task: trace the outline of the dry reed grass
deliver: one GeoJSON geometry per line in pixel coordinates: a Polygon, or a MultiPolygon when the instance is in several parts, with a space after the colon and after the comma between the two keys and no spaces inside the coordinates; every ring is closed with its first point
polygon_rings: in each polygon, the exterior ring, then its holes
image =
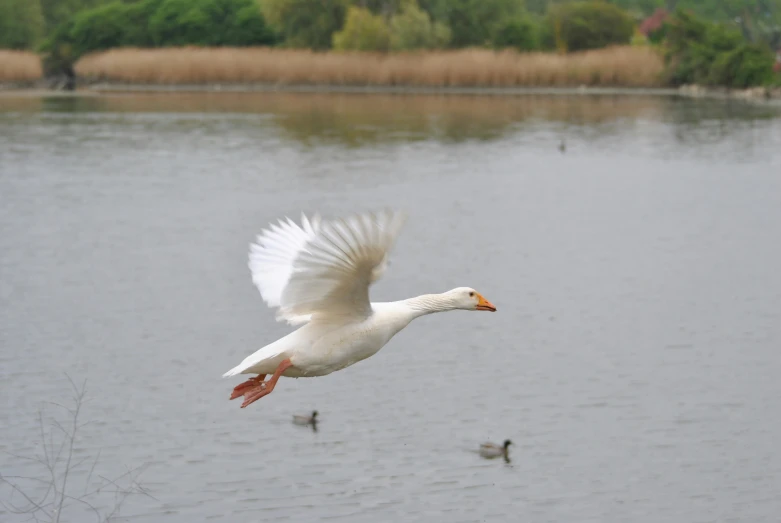
{"type": "Polygon", "coordinates": [[[359,53],[319,53],[306,50],[293,50],[262,48],[205,48],[188,47],[160,49],[116,49],[83,57],[75,66],[77,75],[87,79],[139,84],[249,84],[356,86],[462,87],[569,87],[582,85],[605,87],[652,87],[661,85],[662,60],[653,49],[638,47],[617,47],[572,54],[497,52],[473,49],[451,51],[387,54],[359,53]]]}
{"type": "Polygon", "coordinates": [[[39,56],[32,52],[8,50],[0,49],[0,83],[15,83],[32,82],[41,79],[43,75],[42,65],[39,56]]]}

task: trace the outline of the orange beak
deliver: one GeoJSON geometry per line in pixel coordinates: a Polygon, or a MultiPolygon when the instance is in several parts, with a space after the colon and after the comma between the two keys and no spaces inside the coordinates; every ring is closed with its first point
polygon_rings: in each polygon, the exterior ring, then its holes
{"type": "Polygon", "coordinates": [[[482,295],[478,294],[479,299],[478,304],[476,308],[477,310],[494,312],[497,310],[496,307],[483,297],[482,295]]]}

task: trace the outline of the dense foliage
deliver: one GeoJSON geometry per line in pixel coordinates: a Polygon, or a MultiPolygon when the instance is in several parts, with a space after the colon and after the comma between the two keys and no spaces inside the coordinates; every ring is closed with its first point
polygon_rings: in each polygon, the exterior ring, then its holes
{"type": "Polygon", "coordinates": [[[281,37],[283,45],[290,47],[310,48],[318,50],[323,50],[331,47],[333,34],[341,29],[344,24],[350,2],[346,0],[259,0],[262,12],[268,22],[281,37]]]}
{"type": "Polygon", "coordinates": [[[627,12],[614,5],[601,1],[596,0],[574,2],[557,6],[552,13],[553,22],[557,29],[557,38],[567,51],[578,51],[605,47],[610,45],[625,44],[629,43],[634,32],[634,22],[627,12]]]}
{"type": "Polygon", "coordinates": [[[494,33],[492,40],[493,47],[498,49],[509,48],[514,48],[520,51],[528,51],[537,49],[539,45],[538,35],[533,21],[528,17],[516,17],[508,20],[499,25],[494,33]]]}
{"type": "Polygon", "coordinates": [[[450,28],[439,22],[434,22],[427,12],[421,9],[416,0],[401,0],[399,7],[399,11],[388,19],[379,14],[374,14],[367,8],[353,6],[349,8],[345,24],[342,30],[333,35],[333,48],[337,50],[375,51],[429,49],[446,47],[451,37],[450,28]]]}
{"type": "Polygon", "coordinates": [[[342,30],[333,34],[333,47],[337,50],[370,51],[389,51],[391,39],[390,31],[382,16],[373,14],[366,8],[351,6],[348,10],[346,21],[342,30]]]}
{"type": "Polygon", "coordinates": [[[402,0],[398,13],[393,15],[390,22],[391,34],[391,49],[398,50],[428,49],[445,47],[450,42],[452,35],[451,30],[446,24],[432,20],[429,14],[420,7],[416,0],[402,0]]]}
{"type": "Polygon", "coordinates": [[[77,13],[109,3],[116,0],[40,0],[41,7],[44,20],[46,35],[50,34],[65,22],[77,13]]]}
{"type": "Polygon", "coordinates": [[[689,84],[716,85],[739,88],[765,84],[773,80],[774,54],[768,45],[755,44],[745,40],[740,30],[718,23],[701,20],[686,12],[678,12],[667,24],[665,44],[665,56],[668,66],[670,84],[674,85],[689,84]]]}
{"type": "Polygon", "coordinates": [[[140,0],[133,2],[123,2],[116,0],[97,7],[78,12],[57,27],[40,48],[45,54],[44,68],[49,74],[69,71],[72,63],[85,53],[119,47],[158,47],[188,45],[213,46],[234,46],[269,45],[275,43],[275,36],[266,24],[254,0],[140,0]]]}
{"type": "Polygon", "coordinates": [[[34,46],[42,36],[44,29],[44,21],[40,2],[36,0],[0,0],[0,48],[13,49],[28,49],[34,46]]]}
{"type": "MultiPolygon", "coordinates": [[[[253,0],[164,0],[149,13],[149,36],[156,47],[190,45],[215,46],[243,46],[272,44],[275,40],[257,6],[253,0]]],[[[152,5],[156,4],[159,0],[153,0],[152,5]]]]}
{"type": "Polygon", "coordinates": [[[522,16],[525,12],[523,0],[424,0],[419,3],[436,20],[440,21],[448,26],[451,32],[450,46],[457,48],[461,47],[490,45],[496,32],[504,21],[522,16]]]}
{"type": "Polygon", "coordinates": [[[71,61],[86,53],[118,47],[156,47],[186,45],[217,46],[271,45],[275,40],[253,0],[141,0],[127,3],[116,1],[77,13],[59,26],[44,44],[43,49],[59,60],[71,61]]]}

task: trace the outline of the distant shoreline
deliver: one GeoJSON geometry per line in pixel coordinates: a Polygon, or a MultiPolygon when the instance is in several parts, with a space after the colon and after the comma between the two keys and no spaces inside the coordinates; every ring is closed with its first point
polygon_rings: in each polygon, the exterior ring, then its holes
{"type": "Polygon", "coordinates": [[[611,87],[463,87],[454,86],[440,87],[416,86],[386,86],[378,85],[360,86],[338,85],[278,84],[186,84],[176,85],[154,84],[126,84],[110,82],[101,82],[81,88],[98,92],[184,92],[236,93],[247,92],[277,92],[339,94],[382,94],[461,95],[513,96],[530,95],[623,95],[640,94],[645,95],[668,96],[678,94],[678,90],[673,88],[611,87]]]}
{"type": "Polygon", "coordinates": [[[102,82],[79,86],[74,92],[47,88],[39,85],[0,84],[0,96],[29,96],[66,97],[99,96],[103,94],[180,93],[208,93],[213,94],[270,93],[335,94],[433,95],[476,96],[526,96],[533,95],[556,96],[641,96],[699,98],[765,102],[781,105],[781,89],[752,88],[743,90],[735,90],[694,86],[682,86],[678,88],[652,87],[592,87],[588,86],[574,87],[436,87],[414,86],[354,86],[320,85],[254,84],[130,84],[115,82],[102,82]]]}
{"type": "MultiPolygon", "coordinates": [[[[316,52],[298,49],[184,47],[147,49],[117,48],[84,56],[77,61],[69,77],[22,76],[4,76],[5,86],[25,91],[58,92],[57,96],[78,96],[126,93],[276,93],[472,96],[638,96],[718,99],[781,103],[781,88],[730,89],[719,87],[686,86],[673,87],[665,82],[664,61],[657,49],[643,46],[618,46],[567,54],[540,52],[493,51],[485,49],[470,49],[400,53],[364,53],[316,52]],[[75,85],[77,91],[56,91],[75,85]]],[[[28,52],[25,56],[12,55],[7,59],[25,60],[31,71],[40,61],[28,52]]]]}

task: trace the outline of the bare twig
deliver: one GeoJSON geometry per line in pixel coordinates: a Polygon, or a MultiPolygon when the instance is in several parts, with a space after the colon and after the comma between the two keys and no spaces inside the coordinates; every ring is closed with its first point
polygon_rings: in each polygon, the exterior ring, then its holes
{"type": "MultiPolygon", "coordinates": [[[[10,486],[12,490],[20,494],[35,510],[35,512],[39,511],[43,512],[48,515],[49,515],[43,507],[41,502],[36,502],[29,496],[19,487],[15,484],[9,481],[0,473],[0,481],[10,486]]],[[[28,513],[31,511],[28,509],[18,509],[9,503],[8,505],[12,507],[13,511],[17,513],[28,513]]]]}
{"type": "Polygon", "coordinates": [[[54,523],[59,523],[62,510],[66,497],[68,477],[71,471],[71,464],[74,448],[75,436],[78,429],[78,418],[81,408],[86,386],[86,379],[80,392],[76,386],[72,379],[68,376],[68,378],[74,390],[74,396],[76,407],[74,411],[67,410],[72,413],[72,429],[69,435],[69,441],[68,452],[62,481],[60,499],[55,515],[54,523]]]}
{"type": "Polygon", "coordinates": [[[0,486],[7,484],[11,494],[7,500],[0,499],[0,504],[10,513],[29,516],[29,521],[58,523],[70,506],[80,505],[94,514],[98,523],[104,523],[118,515],[121,508],[129,496],[138,494],[155,499],[145,488],[138,484],[138,478],[143,471],[141,466],[131,469],[113,479],[95,473],[101,454],[100,450],[94,458],[88,457],[76,459],[78,432],[90,422],[81,422],[82,407],[86,401],[86,381],[79,386],[66,374],[73,390],[74,408],[51,402],[69,414],[70,421],[66,426],[53,418],[45,422],[42,409],[38,416],[42,452],[40,456],[30,457],[8,454],[16,458],[30,461],[43,467],[46,471],[44,477],[32,477],[0,475],[0,486]],[[89,466],[83,493],[79,495],[73,494],[72,477],[83,465],[89,466]],[[102,514],[96,497],[105,493],[113,493],[113,504],[102,514]],[[19,480],[35,482],[46,489],[41,496],[24,490],[19,480]],[[18,507],[13,501],[14,496],[22,497],[23,505],[18,507]],[[101,480],[100,484],[91,489],[92,479],[97,476],[101,480]],[[120,482],[129,484],[126,488],[120,482]]]}
{"type": "Polygon", "coordinates": [[[99,450],[98,453],[95,458],[88,474],[87,478],[85,482],[85,488],[84,495],[87,495],[87,490],[89,487],[92,476],[92,475],[100,457],[102,450],[99,450]]]}

